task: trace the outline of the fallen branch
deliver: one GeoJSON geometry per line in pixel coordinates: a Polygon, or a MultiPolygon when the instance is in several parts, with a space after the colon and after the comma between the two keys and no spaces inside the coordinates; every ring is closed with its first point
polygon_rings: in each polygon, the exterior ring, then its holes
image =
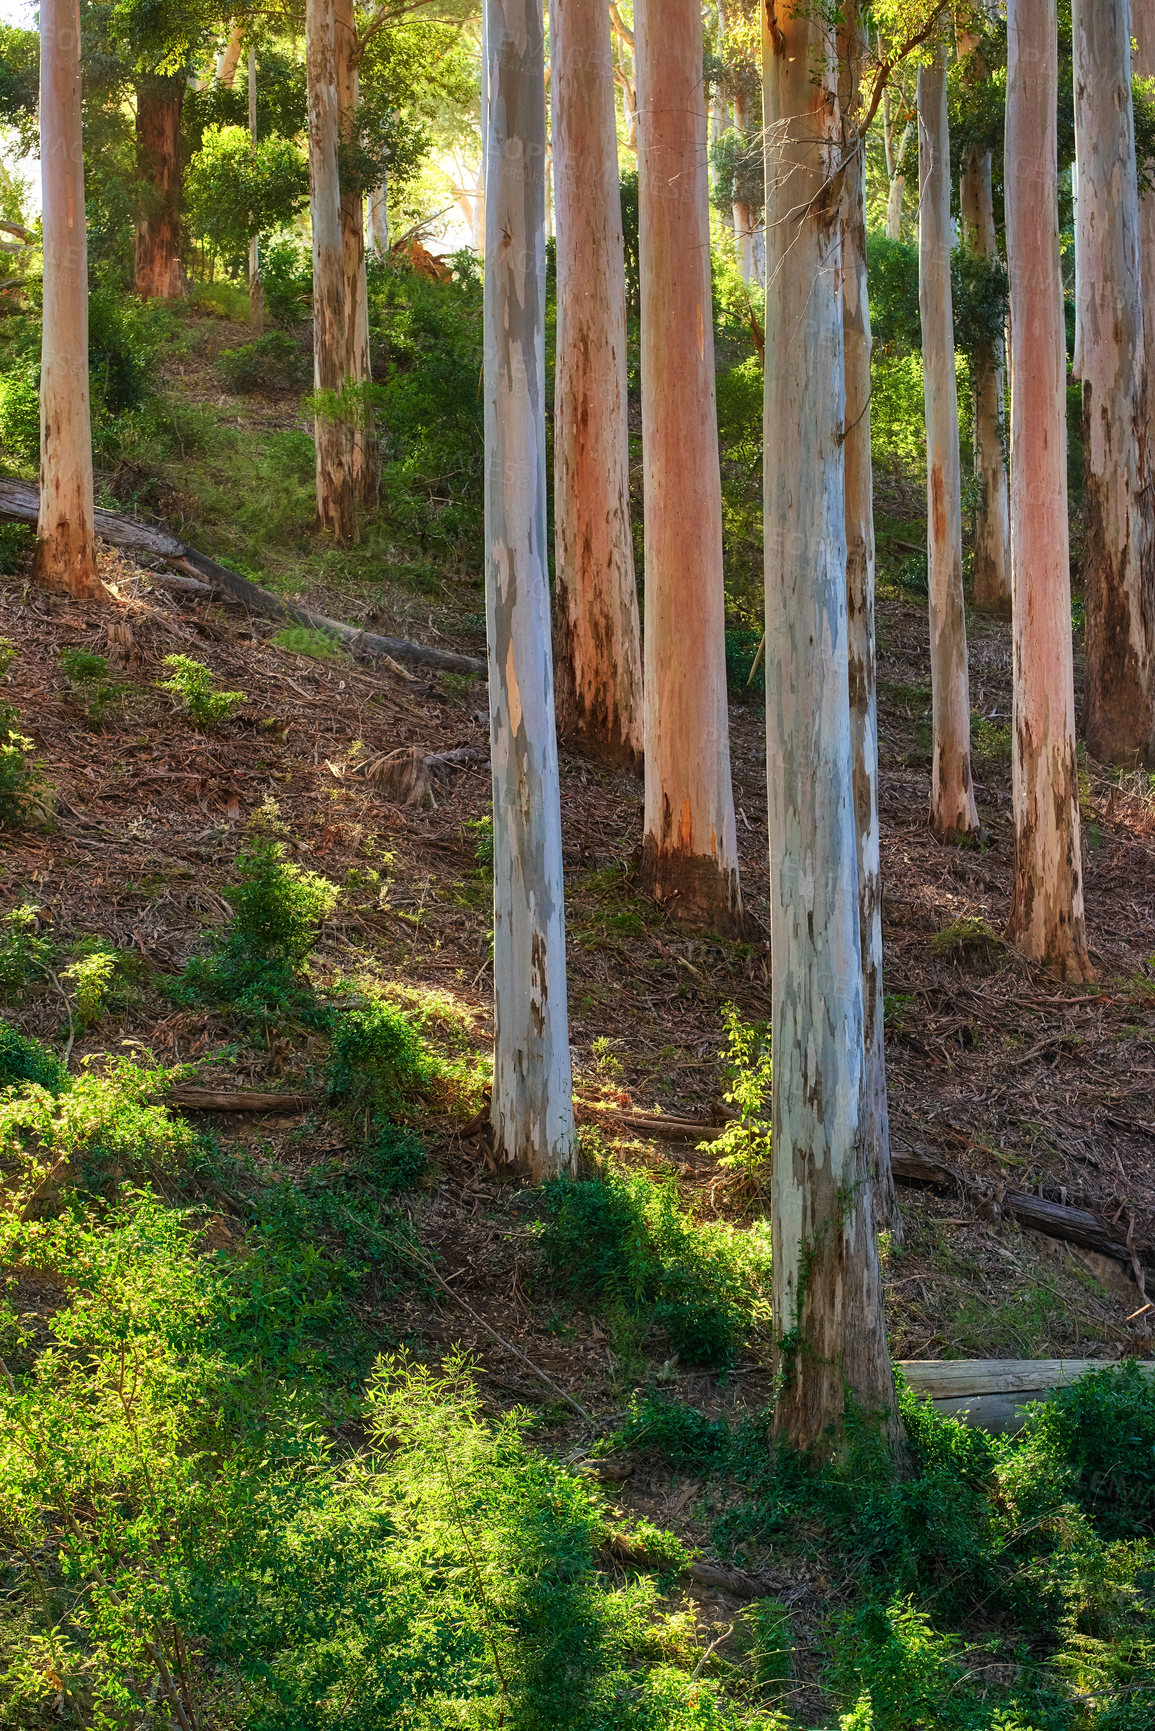
{"type": "Polygon", "coordinates": [[[637,1130],[661,1140],[674,1141],[710,1141],[719,1139],[725,1132],[725,1127],[702,1124],[696,1121],[665,1114],[647,1113],[578,1101],[576,1108],[579,1119],[586,1114],[609,1117],[626,1127],[637,1130]]]}
{"type": "Polygon", "coordinates": [[[316,1094],[300,1092],[277,1093],[254,1090],[222,1090],[177,1084],[171,1087],[158,1097],[164,1104],[192,1110],[230,1112],[305,1112],[320,1102],[316,1094]]]}
{"type": "MultiPolygon", "coordinates": [[[[403,639],[380,636],[311,611],[276,596],[206,556],[169,533],[119,514],[98,508],[94,512],[95,534],[110,544],[130,552],[165,561],[181,573],[223,593],[225,597],[261,616],[325,632],[339,641],[351,654],[370,660],[394,659],[443,671],[484,676],[487,665],[479,659],[403,639]]],[[[40,492],[36,483],[0,478],[0,520],[36,526],[40,492]]]]}

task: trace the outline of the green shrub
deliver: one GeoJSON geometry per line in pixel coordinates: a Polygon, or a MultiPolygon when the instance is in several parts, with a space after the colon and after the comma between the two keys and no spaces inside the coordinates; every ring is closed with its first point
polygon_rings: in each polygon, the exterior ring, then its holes
{"type": "Polygon", "coordinates": [[[1094,1518],[1098,1529],[1122,1538],[1138,1532],[1155,1534],[1155,1379],[1132,1360],[1100,1369],[1057,1391],[1051,1402],[1034,1409],[1032,1422],[1035,1433],[1047,1440],[1073,1470],[1073,1494],[1094,1518]]]}
{"type": "Polygon", "coordinates": [[[19,655],[19,650],[9,639],[0,637],[0,677],[7,673],[19,655]]]}
{"type": "Polygon", "coordinates": [[[11,705],[0,703],[0,825],[15,827],[30,820],[38,808],[43,811],[42,781],[29,755],[33,748],[32,740],[18,731],[19,714],[11,705]]]}
{"type": "Polygon", "coordinates": [[[51,962],[51,943],[38,933],[39,915],[36,905],[28,903],[10,909],[0,922],[0,992],[8,1002],[19,1001],[29,986],[47,975],[51,962]]]}
{"type": "Polygon", "coordinates": [[[428,1169],[428,1154],[424,1143],[418,1135],[389,1121],[378,1118],[365,1150],[363,1164],[375,1188],[387,1194],[408,1190],[418,1184],[428,1169]]]}
{"type": "Polygon", "coordinates": [[[70,1077],[64,1064],[55,1054],[35,1040],[21,1035],[7,1023],[0,1020],[0,1087],[8,1088],[30,1083],[53,1094],[58,1094],[69,1085],[70,1077]]]}
{"type": "Polygon", "coordinates": [[[728,696],[732,702],[759,704],[765,702],[765,683],[764,658],[760,659],[757,671],[751,674],[761,641],[761,633],[750,629],[730,628],[725,632],[725,646],[728,696]]]}
{"type": "Polygon", "coordinates": [[[644,1174],[611,1168],[592,1180],[553,1180],[543,1188],[549,1217],[540,1238],[555,1288],[578,1301],[601,1306],[616,1324],[642,1338],[652,1325],[667,1331],[672,1351],[689,1364],[731,1364],[767,1313],[769,1270],[769,1227],[763,1222],[743,1233],[722,1222],[700,1224],[680,1206],[675,1179],[656,1182],[644,1174]]]}
{"type": "Polygon", "coordinates": [[[15,575],[23,571],[34,540],[34,532],[29,526],[22,524],[0,524],[0,575],[15,575]]]}
{"type": "Polygon", "coordinates": [[[60,664],[76,695],[82,703],[89,721],[98,726],[107,708],[120,697],[119,688],[108,680],[109,666],[106,658],[75,647],[66,647],[59,651],[60,664]]]}
{"type": "Polygon", "coordinates": [[[86,946],[86,952],[62,971],[61,979],[71,982],[70,1006],[76,1025],[82,1032],[96,1026],[110,1006],[122,964],[122,952],[98,940],[94,945],[86,946]]]}
{"type": "Polygon", "coordinates": [[[704,1472],[725,1467],[729,1459],[731,1446],[730,1428],[724,1420],[708,1418],[696,1408],[684,1402],[652,1395],[641,1397],[635,1395],[631,1401],[628,1415],[614,1437],[615,1446],[625,1449],[646,1448],[658,1452],[675,1468],[704,1472]]]}
{"type": "Polygon", "coordinates": [[[34,470],[39,460],[40,438],[39,360],[30,356],[19,360],[6,359],[4,368],[0,372],[0,458],[17,469],[34,470]]]}
{"type": "Polygon", "coordinates": [[[216,365],[223,381],[230,390],[243,393],[265,389],[290,389],[303,387],[310,379],[311,367],[299,344],[285,332],[275,330],[266,333],[254,341],[234,349],[225,349],[218,356],[216,365]]]}
{"type": "Polygon", "coordinates": [[[275,634],[269,641],[294,653],[320,659],[349,661],[350,655],[339,638],[323,630],[300,626],[286,627],[275,634]]]}
{"type": "Polygon", "coordinates": [[[412,1104],[440,1073],[440,1068],[403,1012],[391,1003],[379,1000],[368,1003],[364,1008],[345,1011],[339,1018],[333,1037],[329,1085],[331,1099],[349,1109],[354,1118],[367,1112],[390,1116],[412,1104]]]}
{"type": "Polygon", "coordinates": [[[308,318],[311,309],[313,281],[311,253],[308,245],[295,237],[278,237],[263,248],[260,264],[260,273],[266,311],[271,318],[290,324],[298,324],[308,318]]]}
{"type": "Polygon", "coordinates": [[[759,1029],[744,1024],[735,1005],[724,1006],[723,1019],[727,1035],[726,1080],[723,1097],[735,1114],[712,1146],[720,1169],[733,1173],[742,1187],[755,1196],[768,1185],[771,1154],[770,1102],[772,1079],[772,1064],[768,1028],[759,1029]]]}
{"type": "Polygon", "coordinates": [[[210,729],[227,720],[245,699],[245,693],[232,691],[218,691],[213,687],[211,671],[202,664],[185,655],[171,655],[164,658],[164,665],[171,670],[170,679],[160,683],[159,688],[170,693],[180,701],[196,726],[210,729]]]}

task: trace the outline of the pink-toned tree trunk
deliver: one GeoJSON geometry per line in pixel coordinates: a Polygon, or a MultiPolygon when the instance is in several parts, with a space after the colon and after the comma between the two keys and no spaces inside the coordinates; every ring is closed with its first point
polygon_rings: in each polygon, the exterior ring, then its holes
{"type": "Polygon", "coordinates": [[[774,1430],[797,1447],[829,1454],[843,1445],[847,1392],[896,1434],[895,1400],[885,1327],[871,1183],[861,1144],[864,1054],[849,686],[843,441],[845,417],[839,168],[843,157],[834,30],[788,0],[766,0],[763,23],[767,262],[765,417],[764,421],[767,747],[773,966],[773,1311],[777,1372],[774,1430]]]}
{"type": "Polygon", "coordinates": [[[232,26],[226,45],[217,61],[215,74],[217,82],[226,88],[233,88],[240,59],[242,44],[242,25],[238,22],[232,26]]]}
{"type": "MultiPolygon", "coordinates": [[[[340,208],[347,316],[346,382],[363,390],[353,421],[352,465],[355,502],[370,508],[376,504],[380,483],[380,466],[372,413],[363,391],[371,379],[364,195],[360,189],[341,188],[340,208]]],[[[340,138],[347,146],[356,138],[359,95],[358,59],[359,55],[353,0],[334,0],[334,43],[337,77],[340,138]]]]}
{"type": "Polygon", "coordinates": [[[920,206],[919,211],[919,277],[927,445],[929,605],[933,733],[931,816],[936,834],[943,840],[959,840],[978,831],[979,823],[971,776],[969,683],[962,571],[961,483],[950,261],[951,244],[950,175],[945,46],[937,45],[933,61],[920,67],[918,77],[920,206]]]}
{"type": "Polygon", "coordinates": [[[33,571],[39,585],[84,600],[104,593],[96,571],[93,532],[93,483],[88,360],[88,292],[81,94],[80,22],[77,0],[40,0],[40,126],[42,182],[43,287],[40,498],[33,571]]]}
{"type": "Polygon", "coordinates": [[[1130,0],[1074,0],[1072,9],[1077,193],[1075,232],[1079,337],[1077,367],[1083,385],[1085,666],[1085,730],[1088,749],[1095,758],[1123,765],[1155,761],[1155,519],[1151,507],[1152,464],[1148,443],[1148,399],[1139,235],[1138,191],[1130,81],[1130,0]]]}
{"type": "MultiPolygon", "coordinates": [[[[974,459],[978,488],[974,542],[974,597],[976,606],[996,613],[1010,610],[1010,537],[1009,490],[1004,437],[1004,364],[1002,336],[983,344],[974,358],[973,399],[974,459]]],[[[992,190],[991,152],[972,149],[967,156],[959,192],[965,240],[973,254],[989,265],[998,261],[992,190]]]]}
{"type": "Polygon", "coordinates": [[[842,183],[842,302],[845,396],[844,466],[850,720],[863,998],[864,1080],[860,1136],[874,1188],[875,1219],[901,1241],[902,1225],[891,1169],[884,1033],[882,902],[878,784],[877,668],[875,634],[875,544],[870,420],[871,342],[867,274],[865,206],[865,141],[856,130],[862,106],[859,81],[867,50],[858,6],[852,0],[844,9],[845,28],[840,34],[840,98],[845,168],[842,183]]]}
{"type": "Polygon", "coordinates": [[[181,78],[145,77],[137,87],[135,128],[136,140],[139,208],[135,236],[134,291],[143,298],[178,299],[184,291],[181,257],[181,217],[182,172],[180,131],[184,84],[181,78]]]}
{"type": "MultiPolygon", "coordinates": [[[[263,327],[263,291],[260,278],[259,237],[255,234],[250,237],[248,269],[251,325],[259,333],[263,327]]],[[[257,104],[256,53],[255,46],[250,43],[247,60],[248,96],[248,113],[251,151],[255,160],[257,144],[257,104]]]]}
{"type": "MultiPolygon", "coordinates": [[[[339,117],[333,0],[306,0],[306,54],[313,272],[314,375],[317,392],[342,394],[346,382],[351,319],[348,313],[338,165],[339,117]]],[[[327,408],[323,402],[315,417],[317,524],[340,544],[351,543],[356,531],[353,471],[353,425],[347,414],[336,412],[331,397],[327,408]]]]}
{"type": "Polygon", "coordinates": [[[639,97],[641,350],[645,526],[644,732],[645,742],[645,813],[642,878],[653,896],[688,928],[733,933],[741,929],[742,917],[728,739],[720,471],[717,439],[701,11],[695,0],[637,0],[635,19],[639,97]]]}
{"type": "Polygon", "coordinates": [[[568,1027],[559,774],[552,687],[546,513],[544,321],[545,309],[545,103],[543,27],[540,0],[485,0],[485,67],[486,235],[484,285],[485,495],[486,583],[494,834],[494,968],[495,1042],[491,1117],[497,1161],[541,1179],[574,1169],[576,1153],[568,1027]]]}
{"type": "Polygon", "coordinates": [[[888,178],[888,194],[886,224],[886,235],[890,240],[900,241],[905,178],[906,154],[913,129],[911,121],[906,123],[897,147],[894,143],[889,86],[883,92],[884,151],[888,178]]]}
{"type": "MultiPolygon", "coordinates": [[[[1144,338],[1147,385],[1148,441],[1151,460],[1155,464],[1155,185],[1149,184],[1139,192],[1139,239],[1143,300],[1144,338]]],[[[1155,78],[1155,0],[1131,0],[1131,32],[1134,44],[1133,72],[1146,80],[1155,78]]]]}
{"type": "Polygon", "coordinates": [[[630,520],[624,259],[609,17],[603,0],[551,0],[552,99],[557,225],[557,321],[554,425],[555,596],[553,633],[558,727],[562,737],[592,757],[641,771],[643,750],[641,641],[630,520]]]}
{"type": "Polygon", "coordinates": [[[1012,376],[1012,489],[1014,698],[1013,801],[1015,828],[1015,884],[1009,931],[1022,951],[1070,981],[1091,978],[1084,924],[1071,627],[1066,456],[1066,341],[1058,232],[1056,103],[1058,74],[1056,0],[1009,0],[1004,192],[1011,303],[1012,376]]]}

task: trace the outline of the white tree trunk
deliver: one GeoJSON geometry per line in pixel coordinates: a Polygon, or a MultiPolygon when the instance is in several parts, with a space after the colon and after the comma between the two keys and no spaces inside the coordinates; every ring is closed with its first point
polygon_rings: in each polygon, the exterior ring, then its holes
{"type": "Polygon", "coordinates": [[[902,214],[905,180],[905,159],[913,126],[909,121],[905,126],[898,148],[893,157],[893,164],[888,162],[889,181],[886,226],[886,234],[889,239],[896,241],[901,239],[902,214]]]}
{"type": "MultiPolygon", "coordinates": [[[[1143,301],[1144,335],[1147,382],[1148,445],[1155,463],[1155,382],[1155,185],[1149,185],[1139,194],[1139,238],[1143,301]]],[[[1155,0],[1131,0],[1131,32],[1134,43],[1133,71],[1142,78],[1155,79],[1155,0]]]]}
{"type": "MultiPolygon", "coordinates": [[[[1004,357],[1001,337],[984,345],[974,359],[974,460],[978,486],[974,543],[974,596],[976,605],[988,611],[1005,612],[1010,608],[1010,536],[1009,493],[1004,434],[1004,357]]],[[[998,258],[992,191],[991,152],[974,149],[968,152],[960,189],[961,212],[965,239],[972,253],[992,265],[998,258]]]]}
{"type": "Polygon", "coordinates": [[[894,1428],[894,1392],[886,1340],[871,1181],[860,1143],[864,1048],[849,687],[843,439],[845,404],[838,169],[842,155],[836,60],[831,30],[786,0],[766,0],[763,24],[768,259],[766,316],[765,481],[767,751],[773,958],[773,1310],[778,1376],[774,1429],[796,1446],[827,1452],[841,1442],[847,1390],[894,1428]]]}
{"type": "MultiPolygon", "coordinates": [[[[384,262],[389,256],[388,222],[388,190],[387,181],[384,177],[371,194],[369,206],[369,224],[370,236],[374,254],[379,261],[384,262]]],[[[472,221],[472,212],[470,211],[468,220],[472,221]]]]}
{"type": "Polygon", "coordinates": [[[944,840],[955,840],[979,830],[971,775],[969,682],[962,572],[961,483],[950,261],[951,244],[950,177],[945,48],[940,44],[918,75],[920,205],[919,210],[919,280],[927,443],[929,604],[933,730],[931,816],[936,833],[944,840]]]}
{"type": "Polygon", "coordinates": [[[850,724],[863,1002],[865,1068],[861,1129],[862,1144],[874,1185],[876,1222],[901,1240],[902,1226],[891,1168],[884,1035],[882,904],[878,791],[878,732],[875,624],[875,544],[870,424],[871,344],[867,275],[865,209],[865,142],[855,130],[861,105],[859,81],[867,47],[857,7],[850,5],[842,38],[841,94],[845,168],[842,185],[842,300],[845,394],[844,463],[850,724]]]}
{"type": "Polygon", "coordinates": [[[688,927],[734,934],[742,923],[729,747],[725,658],[721,494],[716,415],[701,12],[696,0],[637,0],[635,18],[639,96],[641,355],[645,515],[645,619],[644,652],[645,814],[642,875],[652,895],[688,927]]]}
{"type": "Polygon", "coordinates": [[[1155,526],[1150,505],[1151,463],[1146,434],[1148,413],[1136,163],[1130,87],[1130,8],[1128,0],[1074,0],[1072,15],[1078,195],[1075,232],[1084,454],[1085,734],[1093,757],[1122,765],[1155,761],[1155,526]]]}
{"type": "Polygon", "coordinates": [[[484,279],[486,579],[493,784],[495,1041],[491,1120],[498,1162],[530,1173],[535,1181],[573,1169],[576,1150],[567,1010],[560,798],[550,643],[546,509],[544,322],[545,300],[544,170],[545,160],[544,46],[540,0],[486,0],[486,234],[484,279]]]}
{"type": "Polygon", "coordinates": [[[218,59],[215,74],[217,82],[226,88],[233,88],[240,58],[242,42],[242,25],[238,22],[233,25],[225,47],[218,59]]]}
{"type": "Polygon", "coordinates": [[[1014,702],[1013,793],[1016,847],[1015,879],[1010,931],[1021,950],[1071,981],[1091,978],[1084,924],[1071,627],[1066,456],[1066,340],[1058,231],[1056,106],[1058,74],[1056,0],[1009,0],[1004,194],[1011,303],[1012,363],[1012,479],[1014,702]]]}
{"type": "MultiPolygon", "coordinates": [[[[334,41],[334,0],[306,0],[306,26],[309,148],[313,271],[314,375],[317,391],[342,392],[346,381],[349,330],[338,165],[339,121],[337,74],[334,41]]],[[[315,417],[317,513],[319,528],[329,531],[341,545],[353,541],[356,529],[353,475],[353,428],[348,419],[322,412],[315,417]]]]}
{"type": "MultiPolygon", "coordinates": [[[[250,305],[250,324],[259,333],[263,327],[263,293],[260,278],[259,241],[256,234],[250,237],[248,270],[250,305]]],[[[257,104],[256,53],[255,46],[250,45],[248,52],[248,114],[252,155],[256,158],[257,134],[257,104]]]]}
{"type": "MultiPolygon", "coordinates": [[[[362,190],[341,188],[340,213],[344,260],[347,325],[346,379],[355,387],[366,387],[371,379],[364,198],[362,190]]],[[[357,136],[357,110],[359,102],[358,49],[353,0],[334,0],[334,43],[337,77],[339,131],[342,141],[349,145],[357,136]]],[[[380,467],[373,418],[368,401],[362,396],[353,426],[352,473],[356,504],[371,508],[376,504],[380,483],[380,467]]]]}
{"type": "Polygon", "coordinates": [[[40,467],[40,498],[33,571],[38,584],[84,600],[104,593],[95,568],[93,529],[93,478],[88,358],[88,292],[81,96],[80,22],[77,0],[40,0],[40,127],[42,182],[43,290],[40,467]]]}
{"type": "Polygon", "coordinates": [[[630,521],[625,277],[609,16],[603,0],[552,0],[550,18],[552,61],[551,88],[557,216],[557,317],[554,443],[555,584],[554,649],[558,723],[560,735],[595,758],[641,769],[643,748],[641,640],[630,521]]]}

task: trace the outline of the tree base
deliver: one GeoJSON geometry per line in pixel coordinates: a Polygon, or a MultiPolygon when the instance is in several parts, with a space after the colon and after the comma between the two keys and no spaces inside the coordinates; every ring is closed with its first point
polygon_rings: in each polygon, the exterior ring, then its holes
{"type": "Polygon", "coordinates": [[[105,598],[105,589],[96,569],[91,547],[78,549],[72,545],[72,536],[66,533],[38,538],[33,556],[32,571],[34,583],[48,591],[66,595],[75,600],[100,600],[105,598]]]}
{"type": "Polygon", "coordinates": [[[661,851],[651,835],[643,843],[640,877],[643,887],[666,913],[684,930],[697,933],[711,933],[730,938],[742,938],[748,934],[749,923],[743,911],[737,870],[723,868],[714,857],[690,853],[661,851]]]}

